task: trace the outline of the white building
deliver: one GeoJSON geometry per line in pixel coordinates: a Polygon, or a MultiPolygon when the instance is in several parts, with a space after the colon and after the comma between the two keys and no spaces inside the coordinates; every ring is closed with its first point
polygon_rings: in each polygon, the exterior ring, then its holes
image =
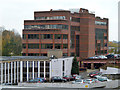
{"type": "Polygon", "coordinates": [[[71,73],[72,63],[73,57],[61,58],[55,59],[51,59],[47,57],[39,56],[14,56],[10,57],[0,57],[0,83],[15,83],[28,81],[28,80],[40,77],[43,77],[47,79],[48,80],[49,80],[54,76],[58,76],[62,77],[66,75],[70,75],[71,73]]]}
{"type": "Polygon", "coordinates": [[[105,70],[101,68],[100,67],[100,72],[102,72],[102,74],[120,74],[120,69],[118,68],[111,67],[107,67],[107,69],[105,70]]]}

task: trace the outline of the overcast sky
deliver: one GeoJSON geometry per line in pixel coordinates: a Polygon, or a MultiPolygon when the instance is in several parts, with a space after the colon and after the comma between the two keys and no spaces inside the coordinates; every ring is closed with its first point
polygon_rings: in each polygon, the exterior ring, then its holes
{"type": "Polygon", "coordinates": [[[99,16],[103,18],[109,18],[109,40],[118,40],[118,1],[120,1],[120,0],[1,0],[0,5],[0,26],[4,26],[5,28],[10,30],[13,29],[14,29],[22,35],[22,30],[24,26],[23,27],[24,21],[25,20],[33,20],[34,18],[34,11],[49,11],[51,9],[63,9],[67,10],[71,8],[85,8],[90,10],[88,11],[94,11],[97,17],[98,16],[99,16]]]}

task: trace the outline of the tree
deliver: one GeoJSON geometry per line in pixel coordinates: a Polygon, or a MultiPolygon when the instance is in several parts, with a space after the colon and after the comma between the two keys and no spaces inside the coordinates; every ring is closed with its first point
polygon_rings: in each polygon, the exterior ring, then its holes
{"type": "Polygon", "coordinates": [[[72,68],[71,72],[72,76],[74,74],[79,74],[79,67],[78,62],[76,56],[73,58],[72,68]]]}
{"type": "Polygon", "coordinates": [[[20,35],[14,31],[11,31],[6,30],[2,31],[2,56],[17,56],[21,55],[22,47],[22,40],[20,35]]]}

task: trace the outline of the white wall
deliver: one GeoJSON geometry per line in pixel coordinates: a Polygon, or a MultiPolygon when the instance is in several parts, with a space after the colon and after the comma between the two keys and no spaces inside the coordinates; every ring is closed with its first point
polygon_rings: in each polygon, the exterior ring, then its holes
{"type": "Polygon", "coordinates": [[[100,68],[100,72],[102,72],[104,74],[120,74],[120,69],[111,67],[107,67],[107,70],[101,69],[100,68]]]}
{"type": "Polygon", "coordinates": [[[51,61],[51,77],[56,76],[64,77],[63,76],[63,59],[65,63],[64,68],[65,72],[64,70],[64,75],[71,75],[71,71],[72,65],[73,57],[67,57],[69,58],[65,58],[53,59],[51,61]]]}

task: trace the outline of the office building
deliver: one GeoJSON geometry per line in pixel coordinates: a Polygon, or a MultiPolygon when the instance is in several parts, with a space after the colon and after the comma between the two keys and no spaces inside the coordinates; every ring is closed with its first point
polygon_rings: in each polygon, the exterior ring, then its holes
{"type": "Polygon", "coordinates": [[[107,54],[108,50],[108,20],[109,19],[105,18],[96,17],[94,13],[90,13],[87,9],[79,8],[81,9],[60,10],[52,10],[52,9],[49,11],[35,11],[34,14],[34,20],[24,20],[23,38],[22,42],[23,46],[22,52],[23,56],[47,56],[47,52],[48,50],[52,50],[59,49],[63,51],[63,56],[72,56],[76,55],[78,60],[96,55],[100,55],[107,54]]]}

